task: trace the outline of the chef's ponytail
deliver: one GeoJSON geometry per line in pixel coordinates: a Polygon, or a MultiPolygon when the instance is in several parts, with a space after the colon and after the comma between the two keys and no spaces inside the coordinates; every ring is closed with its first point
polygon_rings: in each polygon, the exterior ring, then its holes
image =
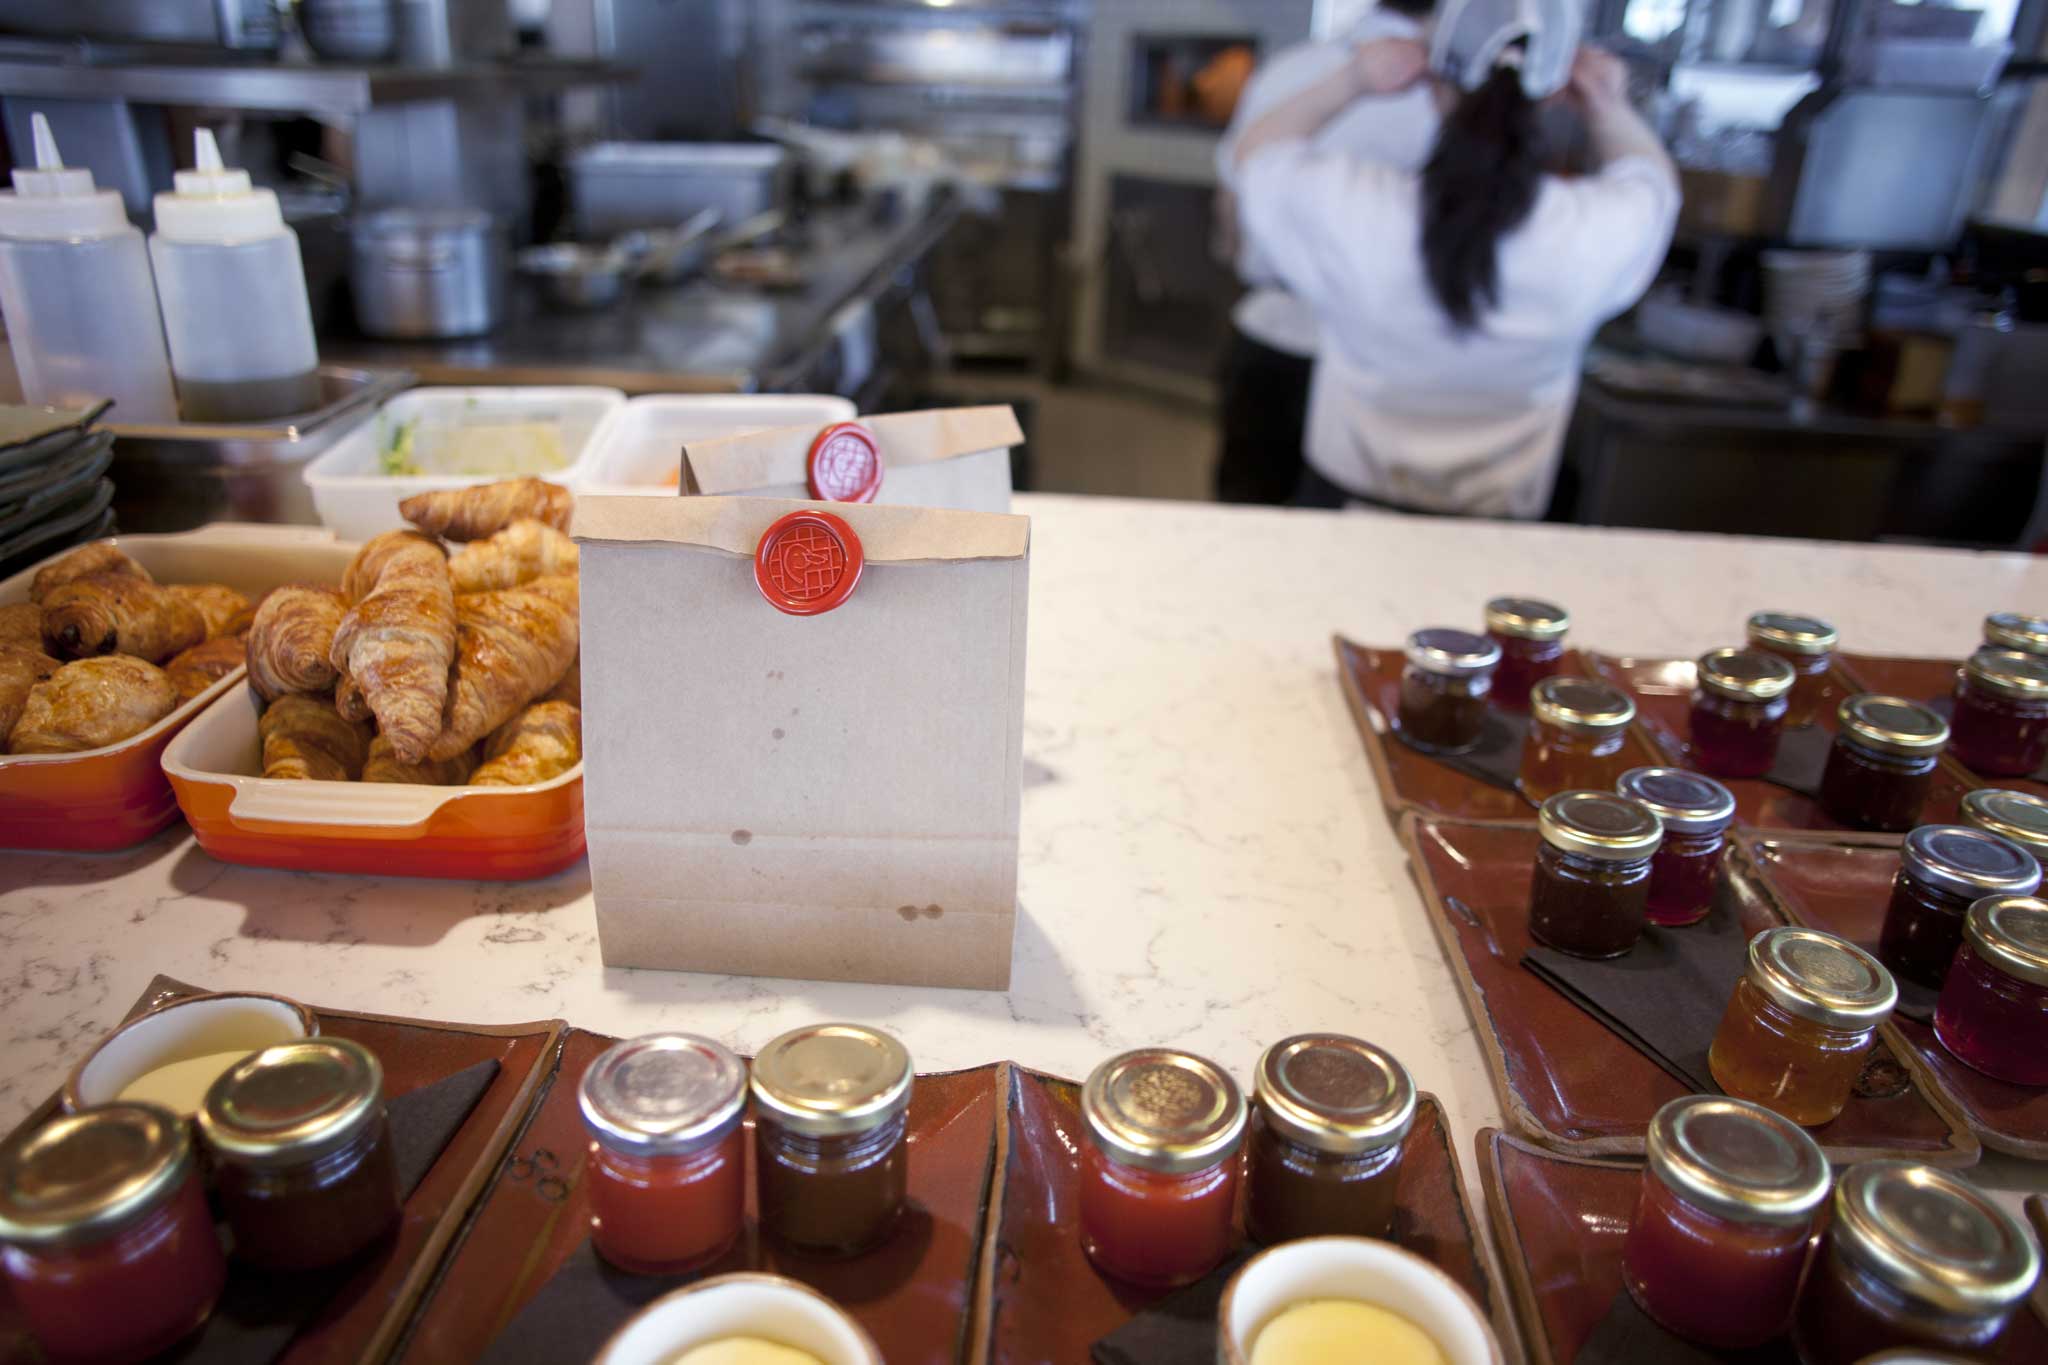
{"type": "Polygon", "coordinates": [[[1430,286],[1459,332],[1476,328],[1482,311],[1498,302],[1498,242],[1522,223],[1534,207],[1544,164],[1536,105],[1523,93],[1518,72],[1503,65],[1476,89],[1466,93],[1444,118],[1434,150],[1421,175],[1421,247],[1430,286]]]}

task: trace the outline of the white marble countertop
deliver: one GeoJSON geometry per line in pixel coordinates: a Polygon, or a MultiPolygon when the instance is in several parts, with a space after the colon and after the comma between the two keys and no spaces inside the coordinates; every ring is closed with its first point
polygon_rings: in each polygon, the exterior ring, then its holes
{"type": "Polygon", "coordinates": [[[1330,634],[1389,644],[1422,623],[1476,623],[1484,598],[1504,591],[1544,596],[1572,608],[1575,642],[1617,652],[1688,655],[1738,639],[1745,614],[1765,606],[1816,612],[1835,622],[1854,651],[1958,655],[1972,645],[1985,611],[2048,604],[2048,563],[2019,556],[1037,496],[1018,500],[1034,522],[1019,924],[1012,989],[994,993],[725,978],[603,968],[584,867],[540,883],[498,885],[288,874],[216,864],[179,827],[128,853],[97,856],[0,855],[0,1129],[17,1121],[161,971],[210,988],[262,987],[323,1005],[458,1021],[507,1022],[553,1017],[616,1034],[683,1027],[749,1050],[798,1022],[841,1016],[896,1030],[925,1070],[1009,1059],[1076,1078],[1117,1049],[1166,1043],[1205,1053],[1246,1077],[1263,1044],[1293,1031],[1342,1029],[1387,1045],[1446,1106],[1469,1181],[1474,1130],[1501,1120],[1468,1017],[1424,915],[1335,679],[1330,634]]]}

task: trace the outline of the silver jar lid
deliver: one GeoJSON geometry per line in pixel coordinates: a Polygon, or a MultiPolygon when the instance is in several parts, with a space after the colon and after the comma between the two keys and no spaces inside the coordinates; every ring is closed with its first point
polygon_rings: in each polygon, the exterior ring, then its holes
{"type": "Polygon", "coordinates": [[[185,1122],[170,1111],[154,1104],[119,1102],[59,1116],[0,1145],[0,1241],[38,1247],[75,1246],[101,1241],[124,1225],[156,1209],[177,1190],[195,1164],[185,1122]]]}
{"type": "Polygon", "coordinates": [[[1535,719],[1553,728],[1581,734],[1603,735],[1627,726],[1636,716],[1636,707],[1631,698],[1618,689],[1597,680],[1559,675],[1542,679],[1531,688],[1530,711],[1535,719]]]}
{"type": "Polygon", "coordinates": [[[1973,900],[1989,894],[2032,894],[2041,882],[2041,865],[2024,849],[2001,836],[1967,826],[1923,825],[1908,833],[1901,849],[1902,866],[1909,876],[1933,889],[1973,900]]]}
{"type": "Polygon", "coordinates": [[[756,1103],[778,1125],[793,1132],[818,1137],[846,1136],[872,1131],[908,1108],[913,1080],[912,1059],[902,1043],[889,1034],[858,1024],[828,1023],[797,1028],[772,1040],[754,1059],[751,1087],[756,1103]]]}
{"type": "Polygon", "coordinates": [[[2048,800],[2023,792],[1996,788],[1982,788],[1967,793],[1961,801],[1960,819],[1963,824],[2001,836],[2034,854],[2037,860],[2048,856],[2048,800]]]}
{"type": "Polygon", "coordinates": [[[1972,681],[1997,694],[2021,700],[2048,700],[2048,657],[2010,650],[1980,648],[1965,661],[1965,672],[1972,681]]]}
{"type": "Polygon", "coordinates": [[[1838,707],[1837,716],[1842,733],[1863,749],[1915,758],[1937,753],[1949,742],[1949,724],[1932,708],[1903,698],[1878,694],[1860,694],[1846,698],[1838,707]]]}
{"type": "Polygon", "coordinates": [[[1407,1070],[1385,1050],[1345,1034],[1299,1034],[1270,1046],[1262,1056],[1255,1074],[1254,1093],[1269,1125],[1289,1140],[1330,1155],[1355,1156],[1383,1149],[1401,1141],[1413,1125],[1418,1096],[1407,1070]]]}
{"type": "Polygon", "coordinates": [[[688,1153],[720,1141],[741,1122],[747,1093],[747,1067],[739,1057],[714,1040],[686,1033],[658,1033],[617,1042],[603,1052],[587,1067],[577,1090],[584,1126],[604,1145],[634,1155],[658,1156],[688,1153]]]}
{"type": "Polygon", "coordinates": [[[1487,672],[1498,665],[1502,654],[1498,644],[1484,636],[1457,629],[1440,627],[1418,630],[1409,636],[1404,650],[1407,662],[1421,671],[1444,676],[1462,677],[1487,672]]]}
{"type": "Polygon", "coordinates": [[[1646,1131],[1646,1164],[1659,1181],[1688,1204],[1710,1214],[1746,1223],[1792,1224],[1810,1219],[1830,1189],[1829,1163],[1814,1139],[1798,1125],[1759,1105],[1739,1099],[1694,1094],[1673,1100],[1658,1109],[1646,1131]]]}
{"type": "Polygon", "coordinates": [[[2048,655],[2048,617],[2015,612],[1994,612],[1986,616],[1983,625],[1983,637],[1986,645],[1999,649],[2038,655],[2048,655]]]}
{"type": "Polygon", "coordinates": [[[1728,789],[1713,779],[1686,769],[1656,765],[1627,770],[1617,782],[1617,792],[1650,808],[1670,834],[1707,834],[1723,830],[1732,822],[1737,804],[1728,789]]]}
{"type": "Polygon", "coordinates": [[[1570,616],[1564,607],[1541,599],[1501,596],[1487,601],[1484,611],[1485,624],[1489,630],[1514,638],[1544,641],[1560,638],[1569,631],[1570,616]]]}
{"type": "Polygon", "coordinates": [[[1828,1241],[1834,1252],[1869,1273],[1899,1295],[1942,1313],[1970,1317],[1992,1316],[2020,1302],[2031,1289],[2039,1273],[2039,1255],[2029,1237],[2011,1216],[1968,1181],[1931,1167],[1901,1160],[1872,1160],[1849,1167],[1837,1182],[1828,1241]]]}
{"type": "Polygon", "coordinates": [[[1783,696],[1792,688],[1797,676],[1790,663],[1777,655],[1761,651],[1733,648],[1721,648],[1702,655],[1697,662],[1697,681],[1708,692],[1740,700],[1767,701],[1783,696]]]}
{"type": "Polygon", "coordinates": [[[1657,815],[1641,803],[1621,795],[1593,790],[1576,790],[1556,794],[1545,801],[1539,810],[1538,827],[1543,841],[1562,851],[1603,860],[1630,860],[1650,857],[1663,840],[1663,826],[1657,815]]]}
{"type": "Polygon", "coordinates": [[[1182,1174],[1211,1167],[1237,1151],[1247,1122],[1248,1107],[1235,1081],[1219,1067],[1203,1058],[1173,1049],[1151,1048],[1122,1053],[1100,1064],[1085,1081],[1079,1106],[1088,1137],[1117,1162],[1165,1174],[1182,1174]]]}
{"type": "Polygon", "coordinates": [[[240,1163],[259,1166],[294,1165],[330,1152],[353,1140],[384,1114],[383,1070],[376,1056],[359,1043],[342,1038],[318,1037],[268,1047],[245,1058],[220,1075],[208,1090],[195,1119],[208,1147],[240,1163]]]}
{"type": "Polygon", "coordinates": [[[1790,654],[1818,656],[1830,653],[1839,644],[1839,633],[1831,624],[1817,618],[1800,614],[1775,611],[1759,611],[1749,617],[1746,624],[1747,638],[1752,643],[1790,654]]]}
{"type": "Polygon", "coordinates": [[[2032,896],[1999,895],[1982,898],[1971,906],[1965,920],[1964,937],[1978,957],[2004,975],[2039,986],[2048,986],[2048,901],[2032,896]]]}
{"type": "Polygon", "coordinates": [[[1845,939],[1821,931],[1781,925],[1761,931],[1752,938],[1747,949],[1747,980],[1776,1004],[1791,1014],[1840,1030],[1868,1030],[1884,1020],[1897,1004],[1897,984],[1888,969],[1873,956],[1845,939]]]}

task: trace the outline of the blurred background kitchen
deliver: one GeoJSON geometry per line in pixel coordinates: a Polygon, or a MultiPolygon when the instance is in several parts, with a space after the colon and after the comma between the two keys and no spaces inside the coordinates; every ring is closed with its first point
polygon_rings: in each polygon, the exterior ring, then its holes
{"type": "MultiPolygon", "coordinates": [[[[396,373],[433,385],[604,385],[630,393],[834,394],[869,412],[971,400],[1016,403],[1031,438],[1018,455],[1020,488],[1189,499],[1213,497],[1218,369],[1243,287],[1216,232],[1216,146],[1247,75],[1266,55],[1349,32],[1367,6],[1338,0],[123,0],[7,0],[0,8],[0,120],[13,166],[34,166],[32,114],[44,114],[66,166],[88,168],[141,228],[207,128],[229,165],[272,188],[299,242],[321,366],[315,411],[228,429],[111,418],[113,513],[131,531],[303,512],[302,470],[385,397],[396,373]]],[[[1685,209],[1659,284],[1590,349],[1551,518],[1584,523],[2033,548],[2048,526],[2048,0],[1591,0],[1588,36],[1628,59],[1632,89],[1681,164],[1685,209]]],[[[222,299],[223,318],[267,304],[222,299]]]]}

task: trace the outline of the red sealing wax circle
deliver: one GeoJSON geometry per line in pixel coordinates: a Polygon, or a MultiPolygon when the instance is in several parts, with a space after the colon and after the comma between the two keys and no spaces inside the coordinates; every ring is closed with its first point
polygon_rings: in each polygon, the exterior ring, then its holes
{"type": "Polygon", "coordinates": [[[808,487],[816,500],[861,503],[872,503],[881,488],[883,472],[878,442],[870,430],[858,422],[843,422],[826,427],[814,441],[808,456],[808,487]]]}
{"type": "Polygon", "coordinates": [[[755,558],[755,579],[764,598],[777,609],[790,615],[811,616],[828,612],[843,604],[852,594],[864,567],[864,552],[858,536],[844,520],[829,513],[798,510],[779,519],[760,537],[755,558]]]}

